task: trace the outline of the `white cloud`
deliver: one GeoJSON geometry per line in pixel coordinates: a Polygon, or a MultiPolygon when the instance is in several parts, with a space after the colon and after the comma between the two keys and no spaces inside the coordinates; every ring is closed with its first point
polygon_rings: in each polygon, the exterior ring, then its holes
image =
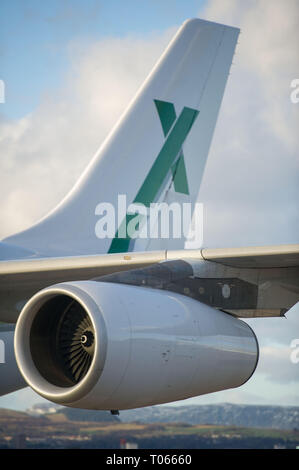
{"type": "Polygon", "coordinates": [[[135,94],[138,88],[164,49],[176,28],[172,28],[166,32],[149,35],[146,39],[130,36],[123,38],[108,38],[85,46],[75,41],[69,45],[71,65],[63,87],[58,90],[48,90],[38,108],[28,115],[16,121],[7,121],[3,115],[0,124],[0,172],[1,176],[0,197],[5,203],[0,205],[0,237],[5,237],[30,225],[54,207],[74,184],[110,130],[135,94]]]}
{"type": "Polygon", "coordinates": [[[298,131],[299,125],[299,108],[290,102],[290,83],[299,73],[298,41],[299,37],[298,27],[299,5],[296,0],[274,0],[270,2],[266,0],[249,0],[245,2],[237,0],[211,0],[203,15],[208,19],[241,27],[241,33],[213,143],[200,196],[201,200],[205,202],[207,215],[205,227],[205,244],[214,246],[259,245],[293,243],[298,242],[299,222],[298,211],[299,189],[298,131]]]}

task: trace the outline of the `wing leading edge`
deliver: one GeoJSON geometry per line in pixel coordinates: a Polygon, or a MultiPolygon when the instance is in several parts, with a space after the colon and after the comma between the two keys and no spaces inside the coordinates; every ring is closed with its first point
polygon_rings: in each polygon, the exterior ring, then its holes
{"type": "MultiPolygon", "coordinates": [[[[215,303],[206,301],[215,307],[241,317],[254,317],[279,316],[283,314],[299,301],[299,245],[213,249],[143,252],[51,258],[14,260],[0,262],[0,293],[2,309],[0,321],[15,322],[22,307],[27,300],[39,290],[53,284],[66,281],[92,279],[126,271],[133,271],[145,269],[152,265],[173,260],[184,260],[192,267],[192,271],[185,275],[186,281],[181,277],[179,282],[182,289],[182,294],[188,295],[188,286],[191,278],[197,280],[197,284],[193,284],[191,291],[198,285],[212,293],[209,298],[220,299],[215,303]],[[225,300],[228,294],[223,295],[223,303],[215,289],[239,291],[239,295],[234,295],[234,302],[230,303],[225,300]],[[248,293],[256,291],[255,301],[248,293]],[[200,285],[204,282],[205,286],[200,285]]],[[[167,290],[167,281],[162,284],[167,290]]],[[[174,280],[174,284],[179,281],[174,280]]]]}

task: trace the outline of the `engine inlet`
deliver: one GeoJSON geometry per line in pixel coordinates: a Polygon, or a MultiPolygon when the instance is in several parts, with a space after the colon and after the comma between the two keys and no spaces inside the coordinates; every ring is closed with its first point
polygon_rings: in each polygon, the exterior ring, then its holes
{"type": "Polygon", "coordinates": [[[78,384],[86,375],[91,365],[94,353],[95,339],[95,332],[90,317],[81,305],[75,300],[65,295],[57,295],[47,301],[40,309],[33,322],[30,337],[30,348],[34,364],[44,378],[53,384],[62,387],[69,387],[78,384]]]}

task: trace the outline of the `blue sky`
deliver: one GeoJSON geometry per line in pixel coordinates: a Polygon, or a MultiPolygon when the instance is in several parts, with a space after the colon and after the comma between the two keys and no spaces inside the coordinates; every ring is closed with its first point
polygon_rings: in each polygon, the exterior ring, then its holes
{"type": "MultiPolygon", "coordinates": [[[[200,194],[200,201],[204,202],[209,218],[205,232],[206,245],[215,247],[298,243],[298,124],[298,109],[289,100],[291,80],[299,73],[298,52],[298,28],[295,20],[299,7],[298,0],[226,0],[72,0],[53,0],[49,3],[38,0],[0,0],[0,77],[6,84],[6,103],[0,105],[0,166],[0,199],[6,203],[0,206],[0,238],[27,227],[55,206],[76,181],[93,154],[160,54],[174,31],[185,19],[203,14],[208,19],[241,26],[242,32],[230,79],[226,91],[200,194]],[[127,70],[126,65],[136,58],[140,63],[127,70]],[[106,67],[99,70],[99,60],[106,67]]],[[[290,364],[290,342],[299,336],[299,307],[294,307],[287,319],[251,320],[262,348],[260,365],[254,377],[242,388],[196,399],[196,403],[222,402],[299,405],[298,390],[299,365],[290,364]]],[[[0,406],[24,409],[41,399],[28,390],[0,398],[0,406]]]]}
{"type": "Polygon", "coordinates": [[[110,0],[53,0],[49,2],[42,2],[38,0],[1,0],[0,5],[0,32],[1,52],[0,61],[1,79],[6,83],[6,102],[0,109],[7,117],[14,118],[19,117],[31,111],[37,106],[46,90],[55,87],[59,87],[69,66],[69,44],[73,41],[79,41],[83,43],[90,43],[107,36],[122,37],[129,33],[139,36],[149,35],[154,31],[162,31],[170,26],[179,25],[187,18],[196,17],[200,8],[206,0],[110,0]]]}

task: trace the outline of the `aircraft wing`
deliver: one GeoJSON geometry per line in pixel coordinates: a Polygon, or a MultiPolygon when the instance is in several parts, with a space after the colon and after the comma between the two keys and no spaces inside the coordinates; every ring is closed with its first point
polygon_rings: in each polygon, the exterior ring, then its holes
{"type": "Polygon", "coordinates": [[[109,254],[78,256],[72,256],[52,258],[36,258],[20,260],[16,260],[0,262],[0,275],[1,283],[14,282],[40,282],[42,288],[44,281],[59,282],[72,279],[72,280],[89,279],[103,275],[136,268],[159,262],[167,259],[167,255],[165,251],[158,251],[156,252],[144,252],[140,253],[136,252],[129,253],[109,254]]]}
{"type": "MultiPolygon", "coordinates": [[[[183,294],[195,297],[194,290],[198,290],[198,285],[204,281],[206,291],[212,292],[214,301],[205,298],[199,299],[217,308],[241,317],[252,317],[279,316],[283,314],[299,301],[299,245],[210,249],[142,252],[64,257],[56,258],[35,258],[0,262],[0,295],[2,304],[1,321],[15,322],[19,312],[26,300],[43,288],[60,282],[91,279],[106,279],[110,282],[138,284],[140,276],[148,280],[148,270],[153,266],[159,266],[163,261],[170,269],[171,286],[166,278],[162,284],[165,290],[178,289],[183,294]],[[235,293],[235,297],[230,299],[230,303],[225,299],[221,300],[217,292],[218,286],[228,285],[235,293]],[[120,274],[129,271],[133,273],[138,272],[137,276],[120,274]],[[173,277],[173,269],[181,274],[173,277]],[[190,291],[190,278],[193,283],[190,291]]],[[[157,288],[149,282],[146,286],[157,288]]]]}
{"type": "Polygon", "coordinates": [[[271,246],[261,247],[226,248],[214,249],[204,249],[200,251],[203,259],[220,263],[227,266],[245,268],[260,268],[299,267],[299,244],[294,245],[271,246]]]}
{"type": "Polygon", "coordinates": [[[48,280],[58,282],[66,280],[68,275],[75,279],[90,278],[122,271],[130,270],[164,261],[176,259],[194,259],[210,261],[231,267],[260,269],[273,268],[284,268],[299,267],[299,244],[294,245],[269,246],[261,247],[221,248],[212,249],[182,250],[169,251],[165,250],[150,252],[137,252],[80,256],[72,256],[52,258],[36,258],[4,261],[0,261],[0,278],[1,284],[6,282],[48,280]]]}

